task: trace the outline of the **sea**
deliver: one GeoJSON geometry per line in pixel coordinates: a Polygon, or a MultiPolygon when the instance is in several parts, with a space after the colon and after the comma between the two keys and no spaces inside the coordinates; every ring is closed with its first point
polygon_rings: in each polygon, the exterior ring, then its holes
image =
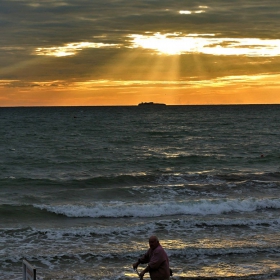
{"type": "MultiPolygon", "coordinates": [[[[28,107],[0,108],[0,280],[14,280],[23,279],[22,263],[24,259],[36,269],[37,279],[101,280],[140,279],[131,266],[149,248],[148,239],[152,234],[157,236],[168,255],[173,273],[172,279],[233,279],[237,280],[266,279],[280,279],[280,105],[228,105],[224,106],[171,106],[59,107],[28,107]]],[[[139,265],[140,272],[146,265],[139,265]]],[[[150,279],[147,273],[143,279],[150,279]]]]}

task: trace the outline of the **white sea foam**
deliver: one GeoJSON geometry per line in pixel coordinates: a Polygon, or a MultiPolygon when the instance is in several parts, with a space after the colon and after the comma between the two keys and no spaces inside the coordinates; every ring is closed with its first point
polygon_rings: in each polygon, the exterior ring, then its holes
{"type": "Polygon", "coordinates": [[[90,217],[94,218],[105,217],[157,217],[169,215],[207,215],[220,214],[234,212],[251,212],[263,209],[280,209],[280,199],[256,199],[250,198],[248,199],[225,199],[205,200],[207,199],[192,201],[182,201],[158,202],[142,204],[131,204],[117,201],[108,203],[98,203],[91,205],[83,206],[85,205],[54,205],[56,206],[48,205],[34,205],[35,208],[43,209],[56,214],[64,215],[68,217],[90,217]]]}
{"type": "Polygon", "coordinates": [[[269,218],[265,217],[262,219],[251,219],[243,215],[238,219],[231,219],[223,217],[219,219],[212,220],[211,217],[205,217],[189,219],[188,217],[179,219],[175,218],[173,220],[167,219],[161,219],[156,222],[152,221],[149,222],[144,219],[136,224],[131,225],[128,221],[125,226],[122,221],[118,224],[114,223],[113,226],[109,224],[105,225],[81,227],[80,226],[68,228],[29,228],[0,230],[0,241],[4,243],[29,242],[31,238],[37,237],[40,239],[42,238],[50,241],[61,240],[70,240],[80,238],[90,239],[94,236],[95,239],[104,238],[114,238],[117,236],[119,238],[138,235],[156,232],[156,231],[163,230],[170,233],[173,232],[180,235],[181,237],[190,230],[193,231],[204,231],[206,227],[222,227],[229,228],[233,226],[236,227],[241,227],[246,226],[254,228],[261,227],[269,228],[272,232],[279,230],[280,222],[280,218],[269,218]]]}

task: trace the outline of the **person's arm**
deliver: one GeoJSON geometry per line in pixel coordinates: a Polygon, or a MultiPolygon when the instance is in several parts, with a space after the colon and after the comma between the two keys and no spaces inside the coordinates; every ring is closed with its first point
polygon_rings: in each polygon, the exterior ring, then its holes
{"type": "Polygon", "coordinates": [[[140,279],[144,279],[143,278],[146,272],[148,272],[150,269],[149,265],[142,271],[141,271],[140,275],[139,273],[140,279]]]}
{"type": "Polygon", "coordinates": [[[139,265],[140,264],[148,263],[149,261],[149,249],[142,257],[138,259],[138,261],[133,264],[133,269],[137,269],[137,268],[139,265]]]}
{"type": "Polygon", "coordinates": [[[138,261],[133,264],[133,268],[134,270],[137,269],[137,268],[141,262],[140,261],[139,259],[138,261]]]}

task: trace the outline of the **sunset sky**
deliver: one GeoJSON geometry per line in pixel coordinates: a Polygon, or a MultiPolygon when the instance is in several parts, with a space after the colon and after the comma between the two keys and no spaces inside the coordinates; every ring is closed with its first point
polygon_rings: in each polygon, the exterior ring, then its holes
{"type": "Polygon", "coordinates": [[[135,105],[141,102],[161,102],[170,105],[209,104],[239,104],[280,103],[280,1],[272,0],[119,0],[0,0],[0,107],[8,106],[135,105]]]}

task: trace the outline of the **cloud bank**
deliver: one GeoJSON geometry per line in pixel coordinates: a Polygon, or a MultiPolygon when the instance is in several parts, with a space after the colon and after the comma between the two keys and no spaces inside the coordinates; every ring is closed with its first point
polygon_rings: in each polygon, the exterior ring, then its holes
{"type": "Polygon", "coordinates": [[[183,87],[181,83],[191,85],[195,80],[197,84],[212,82],[215,86],[215,81],[224,77],[274,76],[279,74],[280,38],[280,2],[273,0],[262,1],[258,0],[198,0],[175,1],[165,0],[142,1],[120,0],[44,0],[0,0],[0,23],[1,27],[0,48],[0,84],[2,88],[28,87],[32,88],[49,87],[62,88],[75,85],[75,88],[98,85],[104,87],[104,82],[91,83],[94,81],[109,81],[107,86],[120,86],[119,81],[123,81],[123,86],[138,84],[138,80],[142,86],[154,82],[155,87],[158,81],[166,81],[169,86],[183,87]]]}

